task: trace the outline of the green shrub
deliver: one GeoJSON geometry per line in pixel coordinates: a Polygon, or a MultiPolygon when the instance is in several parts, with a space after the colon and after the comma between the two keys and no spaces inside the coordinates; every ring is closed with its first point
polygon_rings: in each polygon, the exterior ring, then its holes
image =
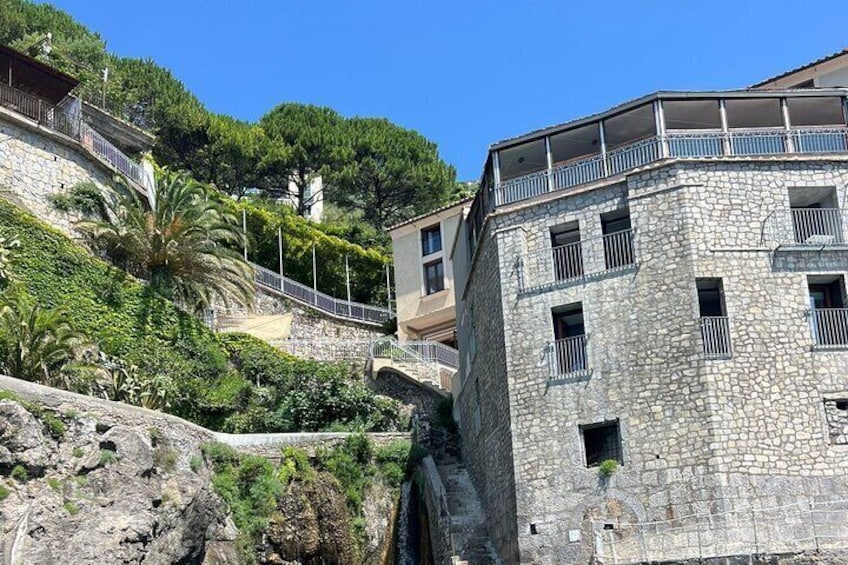
{"type": "Polygon", "coordinates": [[[9,496],[10,492],[10,490],[4,485],[0,484],[0,501],[4,500],[9,496]]]}
{"type": "Polygon", "coordinates": [[[10,476],[17,481],[23,483],[28,480],[28,474],[26,468],[21,465],[15,465],[11,471],[10,476]]]}
{"type": "Polygon", "coordinates": [[[81,509],[77,505],[70,501],[66,501],[63,506],[68,513],[73,516],[79,513],[81,509]]]}
{"type": "Polygon", "coordinates": [[[315,476],[315,472],[309,461],[308,455],[304,450],[290,446],[285,446],[281,452],[281,462],[277,472],[277,477],[281,484],[286,485],[293,480],[309,481],[313,480],[315,476]]]}
{"type": "Polygon", "coordinates": [[[0,400],[10,400],[16,402],[20,402],[20,398],[14,393],[10,391],[4,390],[0,390],[0,400]]]}
{"type": "Polygon", "coordinates": [[[62,484],[60,480],[52,477],[48,477],[46,481],[49,487],[53,490],[57,492],[62,492],[62,484]]]}
{"type": "Polygon", "coordinates": [[[58,193],[52,194],[49,198],[54,207],[58,210],[68,212],[74,212],[86,216],[98,216],[102,214],[105,208],[105,203],[103,195],[103,190],[94,183],[89,181],[79,183],[70,188],[67,193],[58,193]]]}
{"type": "Polygon", "coordinates": [[[200,456],[193,456],[190,460],[190,468],[192,472],[197,473],[203,466],[203,458],[200,456]]]}
{"type": "Polygon", "coordinates": [[[72,456],[75,458],[79,458],[83,456],[84,455],[84,451],[81,447],[77,446],[73,448],[72,452],[72,456]]]}
{"type": "Polygon", "coordinates": [[[99,466],[106,466],[118,462],[118,457],[114,450],[107,449],[101,449],[100,451],[99,466]]]}
{"type": "Polygon", "coordinates": [[[67,427],[62,420],[49,411],[43,411],[39,417],[46,427],[49,433],[53,438],[58,440],[64,437],[67,430],[67,427]]]}
{"type": "Polygon", "coordinates": [[[618,470],[619,464],[617,460],[613,459],[607,459],[600,463],[599,468],[599,472],[600,476],[606,478],[610,477],[618,470]]]}

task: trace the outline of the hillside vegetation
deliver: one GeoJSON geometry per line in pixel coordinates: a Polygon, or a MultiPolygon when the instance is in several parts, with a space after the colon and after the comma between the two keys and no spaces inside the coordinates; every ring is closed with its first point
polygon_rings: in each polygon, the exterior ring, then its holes
{"type": "MultiPolygon", "coordinates": [[[[94,257],[64,235],[0,198],[0,238],[20,241],[4,269],[11,278],[0,281],[0,299],[22,294],[42,308],[60,308],[74,330],[84,335],[94,347],[82,348],[79,358],[62,372],[66,387],[87,394],[102,388],[95,386],[105,378],[131,382],[125,386],[152,386],[164,392],[168,411],[213,429],[234,432],[311,431],[324,429],[393,430],[401,426],[396,402],[373,395],[347,365],[299,360],[248,336],[219,336],[132,277],[94,257]],[[120,362],[107,373],[92,368],[97,350],[120,362]]],[[[18,338],[0,333],[0,353],[18,338]]]]}

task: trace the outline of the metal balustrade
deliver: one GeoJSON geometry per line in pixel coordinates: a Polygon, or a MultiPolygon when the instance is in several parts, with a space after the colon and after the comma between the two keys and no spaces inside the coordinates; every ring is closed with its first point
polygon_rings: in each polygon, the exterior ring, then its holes
{"type": "Polygon", "coordinates": [[[552,253],[554,281],[559,282],[578,278],[584,275],[582,252],[582,242],[577,242],[563,245],[552,248],[551,253],[552,253]]]}
{"type": "Polygon", "coordinates": [[[838,348],[844,348],[848,347],[848,308],[815,308],[810,313],[814,347],[819,349],[838,348]]]}
{"type": "Polygon", "coordinates": [[[573,377],[583,375],[589,372],[587,349],[587,335],[580,335],[549,342],[546,347],[547,362],[551,378],[573,377]]]}
{"type": "Polygon", "coordinates": [[[255,272],[255,281],[257,285],[275,291],[309,306],[338,318],[356,321],[373,325],[380,325],[392,317],[388,309],[335,298],[286,277],[282,277],[277,273],[255,264],[251,264],[255,272]]]}
{"type": "Polygon", "coordinates": [[[661,145],[659,137],[653,137],[610,151],[607,155],[609,174],[614,175],[636,168],[657,160],[660,155],[660,147],[661,145]]]}
{"type": "Polygon", "coordinates": [[[518,260],[519,270],[519,287],[525,290],[574,281],[586,277],[632,267],[637,263],[633,238],[634,230],[628,229],[599,237],[591,238],[519,256],[518,260]]]}
{"type": "Polygon", "coordinates": [[[843,246],[848,244],[848,236],[846,236],[846,225],[848,218],[844,210],[837,208],[784,208],[772,212],[765,219],[763,225],[763,237],[767,242],[794,248],[805,248],[818,249],[831,246],[843,246]]]}
{"type": "Polygon", "coordinates": [[[702,340],[704,356],[708,359],[724,359],[732,357],[732,347],[730,333],[730,326],[728,317],[709,316],[711,317],[700,317],[700,329],[702,340]]]}
{"type": "Polygon", "coordinates": [[[590,158],[574,161],[566,164],[560,165],[553,169],[554,186],[555,190],[561,190],[600,179],[604,177],[604,162],[602,156],[598,156],[590,158]]]}
{"type": "Polygon", "coordinates": [[[67,112],[64,108],[54,105],[37,97],[9,86],[0,84],[0,105],[37,122],[41,126],[63,134],[77,141],[91,153],[105,161],[138,186],[148,190],[153,188],[153,179],[148,176],[140,165],[127,156],[114,145],[84,122],[78,114],[67,112]]]}
{"type": "Polygon", "coordinates": [[[493,189],[495,206],[499,206],[541,195],[552,190],[558,191],[629,171],[666,157],[681,158],[693,158],[716,157],[725,155],[742,156],[775,155],[789,153],[848,153],[848,128],[806,127],[808,128],[731,130],[727,132],[711,130],[681,130],[668,132],[662,136],[655,136],[611,150],[604,155],[599,155],[559,165],[550,171],[543,170],[502,182],[493,189]]]}
{"type": "Polygon", "coordinates": [[[404,341],[402,346],[415,352],[423,359],[436,362],[448,368],[455,370],[459,368],[459,354],[457,350],[440,342],[430,341],[404,341]]]}
{"type": "Polygon", "coordinates": [[[627,229],[602,236],[603,241],[605,264],[607,270],[611,270],[625,268],[635,264],[635,253],[633,245],[632,229],[627,229]]]}

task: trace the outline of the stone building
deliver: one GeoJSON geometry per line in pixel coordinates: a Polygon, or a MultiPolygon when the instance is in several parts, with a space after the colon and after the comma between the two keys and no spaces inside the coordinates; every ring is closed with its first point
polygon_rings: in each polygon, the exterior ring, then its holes
{"type": "Polygon", "coordinates": [[[505,563],[632,563],[757,554],[781,554],[848,549],[848,315],[845,278],[848,270],[848,215],[843,211],[848,183],[848,140],[846,88],[655,93],[590,117],[494,144],[488,154],[480,189],[462,226],[453,255],[461,369],[453,390],[466,463],[488,517],[491,539],[505,563]]]}

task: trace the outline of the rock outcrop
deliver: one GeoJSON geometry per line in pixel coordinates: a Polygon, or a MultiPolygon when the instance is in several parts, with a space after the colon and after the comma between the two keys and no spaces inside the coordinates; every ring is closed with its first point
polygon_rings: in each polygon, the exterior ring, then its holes
{"type": "Polygon", "coordinates": [[[199,442],[172,429],[121,424],[89,414],[61,413],[9,400],[0,400],[0,523],[0,561],[2,565],[24,563],[33,565],[126,563],[227,565],[238,563],[235,541],[236,530],[211,486],[210,475],[200,457],[199,442]]]}

